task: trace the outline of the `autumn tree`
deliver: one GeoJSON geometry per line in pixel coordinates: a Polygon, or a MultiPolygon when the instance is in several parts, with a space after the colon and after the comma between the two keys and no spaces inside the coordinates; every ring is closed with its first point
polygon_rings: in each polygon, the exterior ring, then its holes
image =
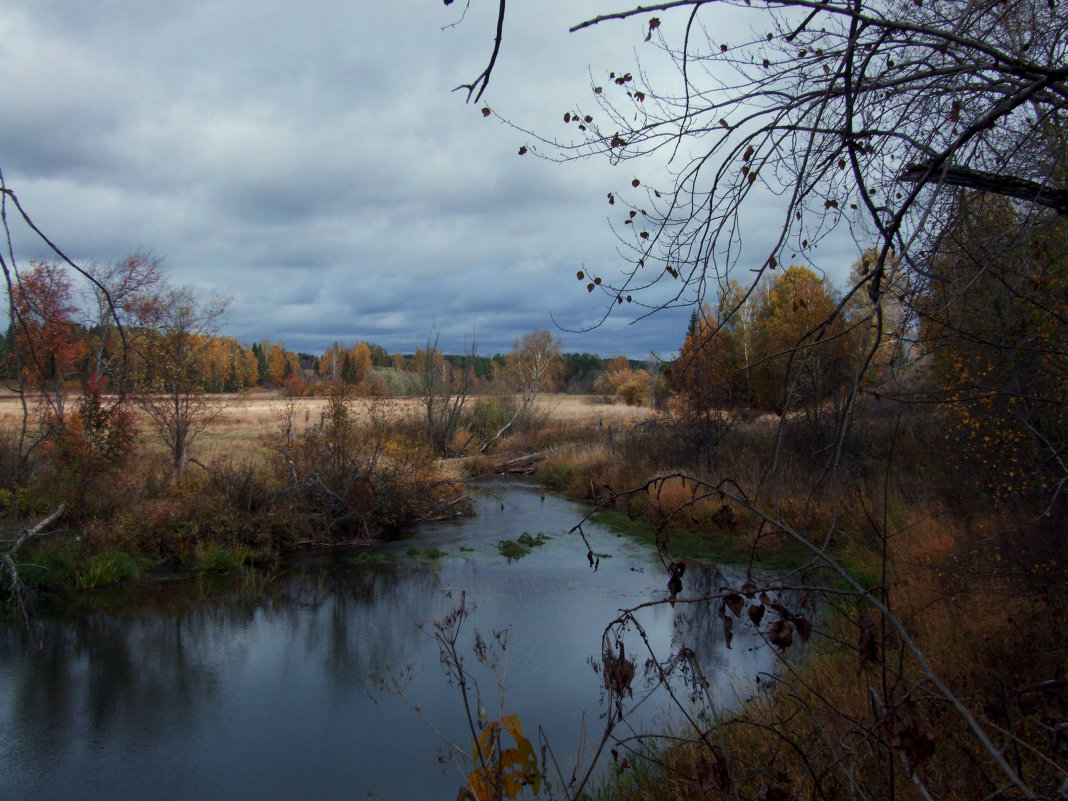
{"type": "Polygon", "coordinates": [[[360,342],[353,346],[349,352],[350,360],[349,375],[345,378],[349,383],[355,386],[363,382],[372,367],[372,356],[370,348],[366,342],[360,342]]]}
{"type": "Polygon", "coordinates": [[[39,388],[49,404],[52,420],[61,425],[65,410],[66,383],[82,376],[89,350],[84,332],[77,323],[79,311],[75,302],[72,282],[65,269],[59,263],[35,261],[14,288],[11,299],[14,316],[15,345],[20,355],[23,374],[28,383],[39,388]]]}
{"type": "Polygon", "coordinates": [[[344,357],[348,349],[342,343],[335,341],[325,350],[320,360],[320,374],[331,381],[339,383],[342,379],[342,374],[344,357]]]}
{"type": "MultiPolygon", "coordinates": [[[[90,490],[101,476],[123,465],[134,444],[135,426],[122,394],[112,401],[104,396],[110,378],[103,368],[101,348],[92,348],[89,332],[75,321],[82,313],[75,303],[73,285],[68,271],[59,263],[36,262],[22,279],[13,295],[12,302],[15,309],[16,346],[21,353],[26,381],[39,389],[46,404],[35,417],[34,447],[40,446],[47,469],[50,491],[63,498],[73,513],[81,515],[90,490]],[[67,408],[68,384],[79,394],[73,410],[67,408]]],[[[118,306],[112,315],[122,313],[118,306]]]]}
{"type": "Polygon", "coordinates": [[[284,345],[276,343],[270,345],[265,354],[267,371],[266,378],[273,386],[281,386],[285,380],[287,363],[284,345]]]}
{"type": "Polygon", "coordinates": [[[928,284],[919,304],[919,345],[926,379],[922,401],[938,400],[944,407],[946,446],[961,455],[965,477],[977,480],[998,498],[1056,496],[1068,477],[1063,455],[1068,444],[1068,328],[1068,249],[1065,245],[1065,221],[1051,227],[1036,224],[1010,202],[993,196],[963,197],[956,217],[940,238],[931,255],[928,284]]]}
{"type": "Polygon", "coordinates": [[[747,401],[748,377],[741,347],[733,332],[719,325],[709,305],[705,304],[700,313],[694,312],[682,348],[668,371],[667,380],[674,399],[669,408],[673,418],[682,430],[687,445],[710,464],[715,449],[747,401]]]}
{"type": "Polygon", "coordinates": [[[806,268],[793,265],[771,283],[757,313],[757,351],[759,359],[752,369],[754,401],[762,408],[777,410],[780,414],[787,409],[803,409],[818,417],[824,401],[849,382],[848,360],[852,353],[843,335],[846,327],[841,314],[836,313],[837,304],[825,280],[806,268]]]}

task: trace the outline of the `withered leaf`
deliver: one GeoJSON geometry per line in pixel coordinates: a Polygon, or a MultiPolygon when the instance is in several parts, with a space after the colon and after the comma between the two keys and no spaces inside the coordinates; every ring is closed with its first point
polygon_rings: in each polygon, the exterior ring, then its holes
{"type": "Polygon", "coordinates": [[[673,575],[669,580],[667,585],[670,595],[670,599],[674,600],[683,589],[683,585],[681,579],[678,575],[673,575]]]}
{"type": "Polygon", "coordinates": [[[803,642],[807,642],[810,637],[812,628],[810,622],[805,618],[801,618],[794,616],[793,622],[803,642]]]}
{"type": "Polygon", "coordinates": [[[481,110],[482,115],[485,117],[489,117],[491,114],[491,110],[487,107],[483,107],[481,110]]]}
{"type": "Polygon", "coordinates": [[[877,663],[879,659],[879,644],[875,632],[875,624],[869,617],[862,617],[858,622],[860,633],[858,644],[858,670],[863,670],[867,665],[877,663]]]}
{"type": "Polygon", "coordinates": [[[758,604],[748,606],[748,614],[754,626],[759,627],[765,613],[765,608],[763,604],[758,604]]]}
{"type": "Polygon", "coordinates": [[[733,619],[724,615],[723,620],[724,637],[726,646],[730,650],[733,637],[733,619]]]}
{"type": "Polygon", "coordinates": [[[891,748],[906,755],[909,767],[913,772],[933,755],[937,739],[935,731],[923,709],[911,700],[907,700],[886,715],[882,723],[882,728],[891,748]]]}
{"type": "Polygon", "coordinates": [[[740,594],[733,593],[724,597],[724,602],[736,617],[740,616],[745,605],[744,600],[740,594]]]}
{"type": "Polygon", "coordinates": [[[620,649],[621,653],[618,657],[612,654],[606,654],[603,658],[603,673],[605,680],[605,687],[614,691],[616,695],[621,697],[629,691],[632,695],[631,685],[635,672],[635,666],[633,662],[623,656],[621,645],[620,649]]]}
{"type": "Polygon", "coordinates": [[[518,153],[520,156],[525,155],[528,151],[528,149],[525,145],[520,147],[518,153]]]}
{"type": "Polygon", "coordinates": [[[768,637],[770,642],[782,650],[789,648],[793,642],[793,626],[786,619],[782,619],[773,623],[768,633],[768,637]]]}

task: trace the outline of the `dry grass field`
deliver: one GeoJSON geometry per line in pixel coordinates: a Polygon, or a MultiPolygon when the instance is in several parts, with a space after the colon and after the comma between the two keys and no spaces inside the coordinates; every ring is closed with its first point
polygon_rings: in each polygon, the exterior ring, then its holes
{"type": "MultiPolygon", "coordinates": [[[[238,463],[254,463],[260,460],[264,451],[264,439],[276,431],[286,410],[292,405],[296,429],[305,429],[318,423],[328,402],[326,398],[286,398],[273,391],[257,391],[241,396],[216,396],[226,407],[221,416],[193,445],[193,456],[206,463],[219,458],[229,458],[238,463]]],[[[597,396],[542,395],[537,402],[539,409],[545,412],[550,422],[568,426],[631,426],[652,416],[651,408],[601,403],[597,396]]],[[[408,397],[379,399],[355,398],[354,405],[364,419],[368,419],[373,412],[390,418],[417,417],[422,412],[419,399],[408,397]]],[[[0,430],[16,430],[22,418],[22,405],[17,395],[7,393],[0,396],[0,430]]],[[[151,452],[160,447],[142,418],[142,432],[145,445],[151,452]]],[[[35,400],[29,398],[28,403],[32,414],[35,400]]],[[[73,395],[69,402],[73,406],[76,400],[73,395]]]]}

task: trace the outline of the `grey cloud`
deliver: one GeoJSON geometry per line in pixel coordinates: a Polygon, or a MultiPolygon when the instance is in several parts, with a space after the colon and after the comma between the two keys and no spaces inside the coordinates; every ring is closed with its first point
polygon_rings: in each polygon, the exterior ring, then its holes
{"type": "MultiPolygon", "coordinates": [[[[442,31],[460,12],[425,3],[364,3],[210,0],[150,4],[139,0],[7,0],[0,12],[0,165],[37,221],[75,258],[110,261],[140,249],[164,257],[173,282],[233,297],[225,331],[244,341],[268,339],[313,352],[333,342],[368,339],[396,352],[420,347],[435,326],[446,348],[459,349],[475,333],[484,352],[502,351],[532,328],[583,327],[597,320],[607,299],[586,293],[573,274],[585,265],[610,278],[622,264],[607,219],[606,193],[627,186],[637,165],[613,168],[601,161],[555,164],[516,153],[529,135],[482,115],[451,89],[481,72],[492,44],[494,10],[474,5],[462,26],[442,31]]],[[[513,6],[501,59],[484,103],[518,126],[567,136],[560,115],[578,105],[593,107],[586,65],[592,63],[595,79],[631,63],[641,24],[626,23],[572,36],[565,29],[582,18],[572,2],[548,1],[513,6]]],[[[622,305],[598,330],[582,335],[557,331],[567,350],[636,355],[677,348],[689,312],[671,311],[630,326],[639,309],[622,305]]],[[[41,245],[16,225],[20,259],[46,255],[41,245]]]]}

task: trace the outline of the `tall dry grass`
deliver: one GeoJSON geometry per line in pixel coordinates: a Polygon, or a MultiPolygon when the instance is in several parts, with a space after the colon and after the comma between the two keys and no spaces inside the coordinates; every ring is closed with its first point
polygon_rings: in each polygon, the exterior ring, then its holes
{"type": "MultiPolygon", "coordinates": [[[[1058,733],[1068,702],[1063,561],[1054,554],[1056,521],[1038,518],[1030,508],[985,502],[953,477],[954,466],[933,461],[921,419],[905,437],[900,427],[869,425],[835,452],[835,470],[786,428],[776,440],[766,422],[737,424],[712,457],[671,464],[669,454],[686,452],[670,443],[671,427],[651,428],[626,441],[592,442],[553,454],[541,468],[544,478],[571,493],[593,497],[649,524],[667,562],[691,554],[756,561],[757,577],[776,564],[822,599],[823,614],[803,661],[785,661],[783,673],[739,711],[720,716],[710,707],[704,725],[660,738],[624,742],[630,765],[601,794],[617,799],[729,799],[1016,798],[1027,792],[1054,798],[1068,775],[1068,754],[1058,733]],[[814,571],[820,548],[867,590],[854,592],[826,570],[814,571]],[[965,709],[992,744],[988,749],[962,714],[965,709]],[[907,632],[922,660],[891,624],[907,632]],[[871,601],[878,600],[894,617],[887,619],[871,601]]],[[[743,614],[732,625],[752,625],[743,614]]]]}

